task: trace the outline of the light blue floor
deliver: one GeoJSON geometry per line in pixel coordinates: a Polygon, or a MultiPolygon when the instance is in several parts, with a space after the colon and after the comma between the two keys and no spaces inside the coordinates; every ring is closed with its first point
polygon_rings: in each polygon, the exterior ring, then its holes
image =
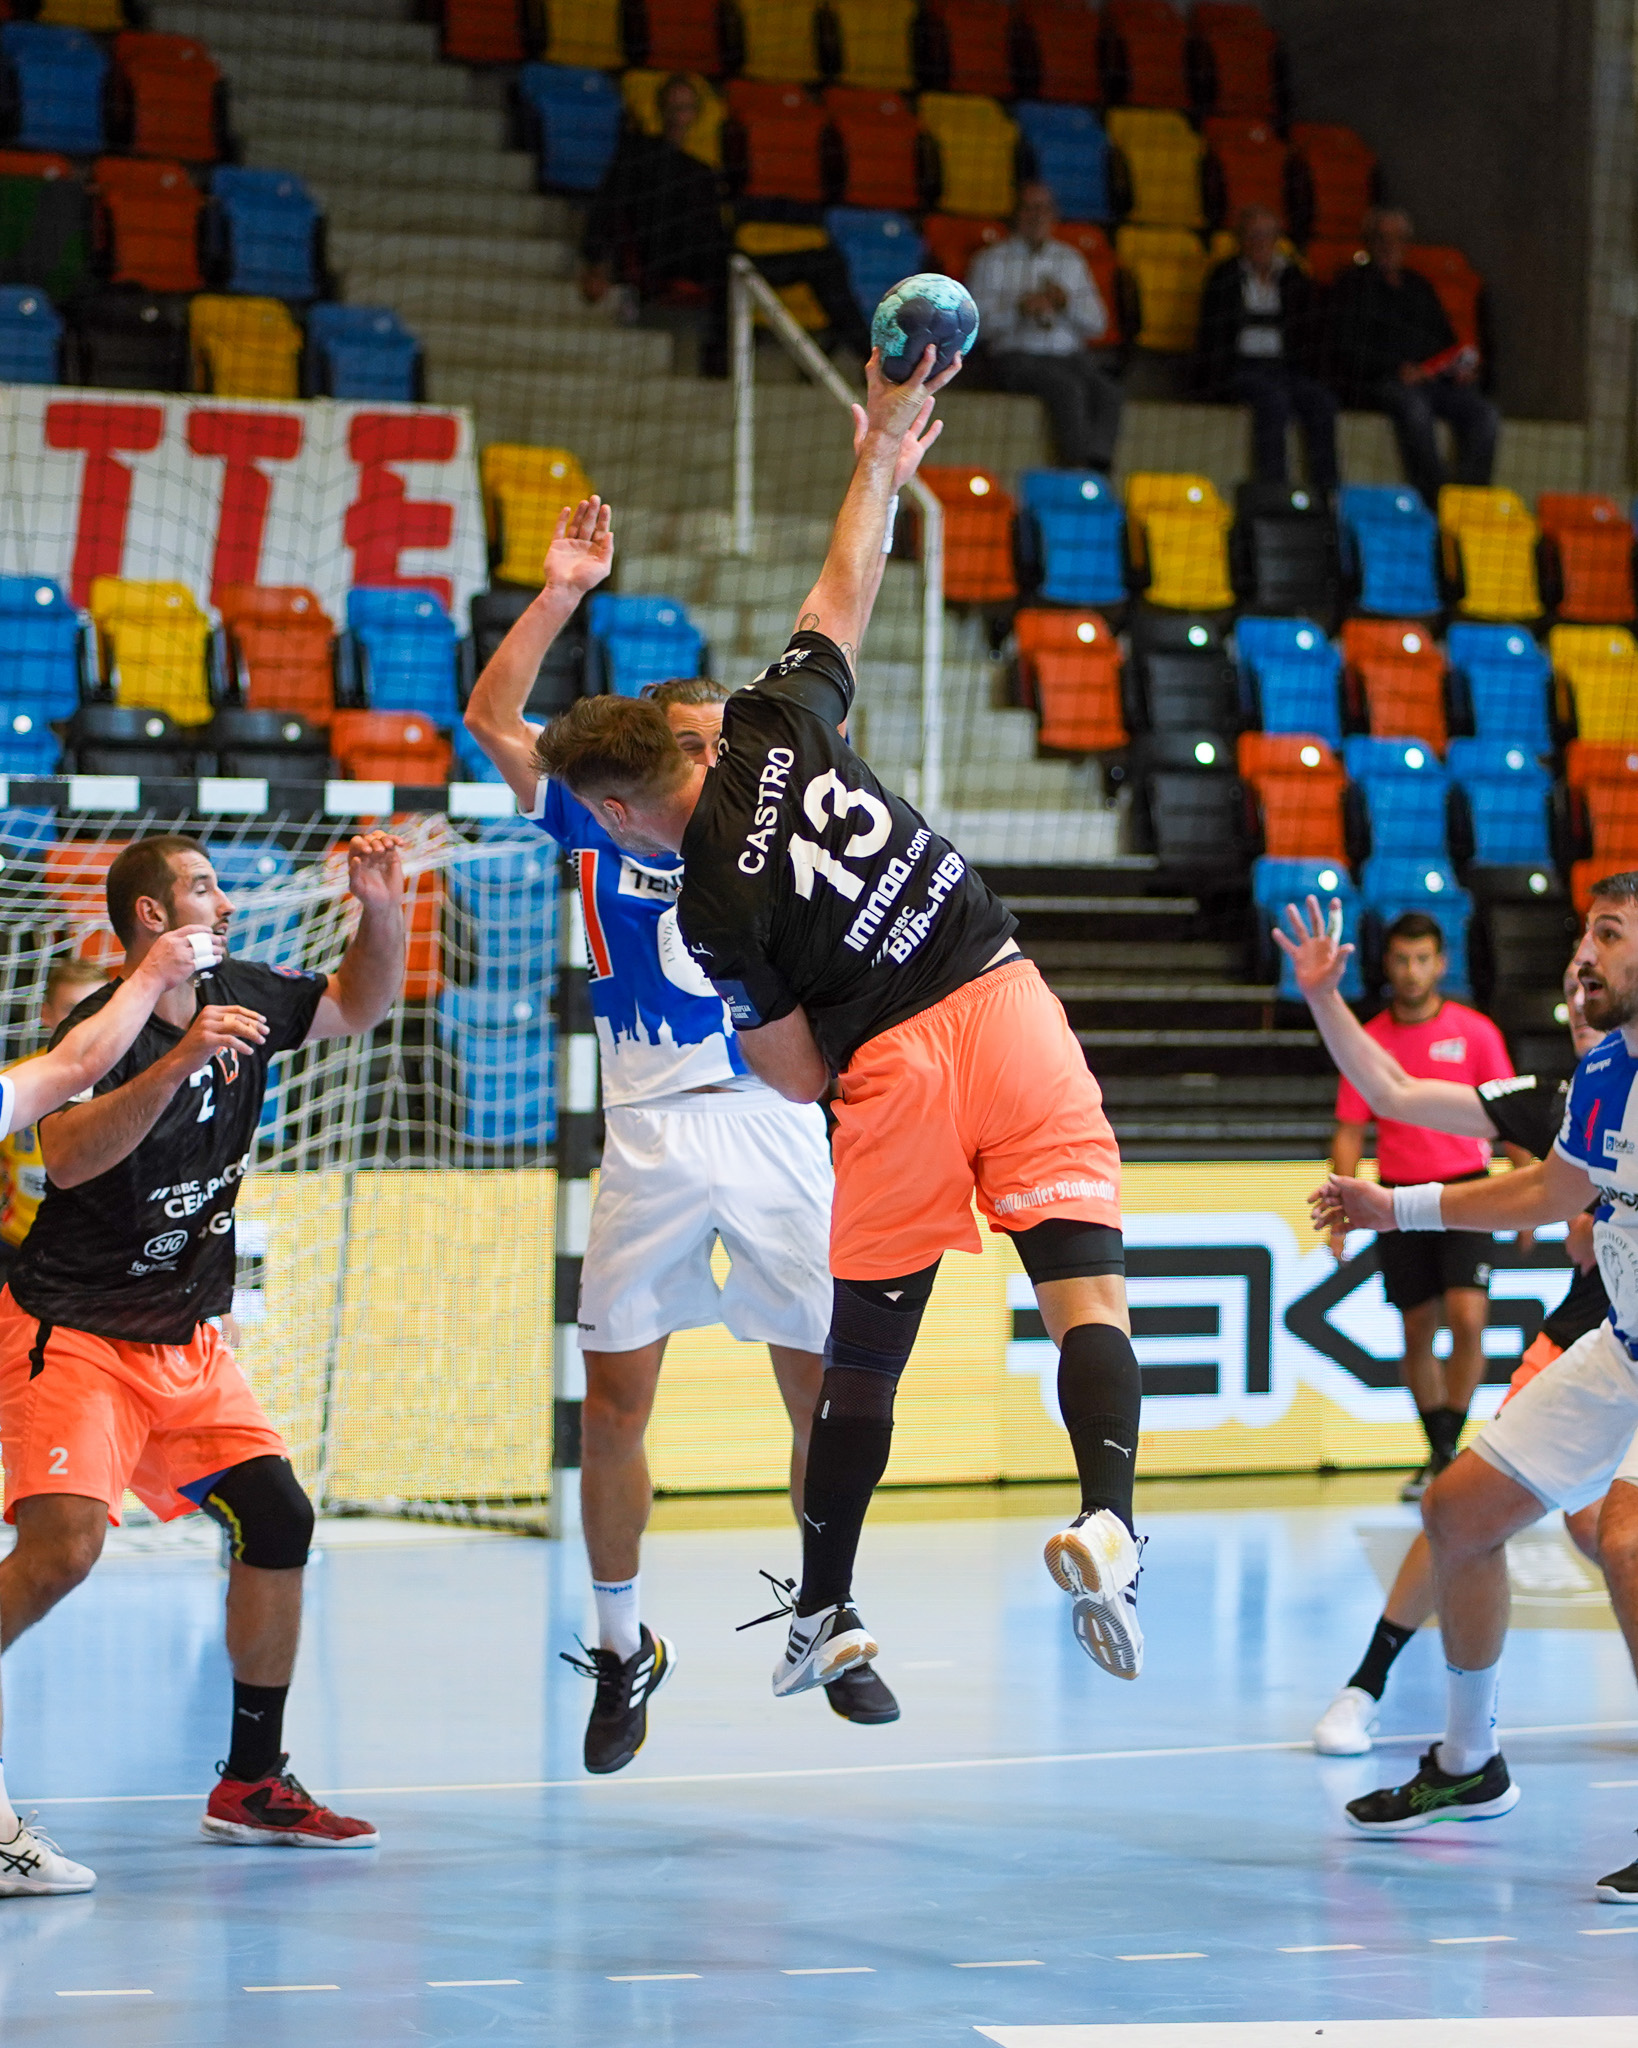
{"type": "Polygon", "coordinates": [[[895,1728],[852,1729],[815,1696],[779,1703],[767,1691],[779,1630],[732,1631],[766,1605],[756,1567],[789,1568],[795,1540],[775,1530],[658,1535],[645,1553],[645,1604],[681,1659],[638,1762],[615,1780],[587,1781],[578,1766],[589,1687],[556,1659],[587,1621],[583,1561],[543,1542],[497,1539],[334,1546],[311,1571],[309,1624],[289,1727],[295,1769],[382,1828],[378,1854],[323,1856],[210,1847],[196,1829],[227,1719],[218,1571],[208,1557],[111,1561],[5,1661],[7,1780],[102,1883],[87,1900],[0,1902],[0,2041],[186,2048],[199,2044],[551,2043],[553,2048],[847,2048],[1007,2039],[1010,2030],[1127,2022],[1296,2021],[1638,2013],[1638,1914],[1596,1904],[1591,1880],[1638,1851],[1638,1699],[1618,1636],[1594,1631],[1518,1631],[1508,1649],[1502,1712],[1523,1802],[1504,1822],[1393,1843],[1359,1843],[1340,1824],[1343,1799],[1405,1774],[1443,1705],[1437,1643],[1423,1636],[1403,1656],[1387,1704],[1391,1745],[1359,1763],[1324,1764],[1299,1745],[1361,1647],[1380,1603],[1355,1527],[1401,1514],[1386,1508],[1157,1515],[1143,1591],[1149,1665],[1136,1686],[1106,1679],[1072,1645],[1065,1606],[1039,1563],[1048,1518],[888,1525],[868,1531],[859,1596],[906,1712],[895,1728]]]}

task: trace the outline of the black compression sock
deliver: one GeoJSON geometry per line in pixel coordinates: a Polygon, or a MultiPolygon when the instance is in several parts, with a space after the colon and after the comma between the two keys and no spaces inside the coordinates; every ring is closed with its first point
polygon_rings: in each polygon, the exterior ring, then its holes
{"type": "Polygon", "coordinates": [[[1438,1409],[1424,1410],[1418,1408],[1418,1417],[1428,1444],[1430,1461],[1436,1463],[1438,1458],[1437,1439],[1441,1427],[1440,1418],[1442,1411],[1438,1409]]]}
{"type": "Polygon", "coordinates": [[[1422,1419],[1437,1465],[1447,1465],[1456,1457],[1459,1440],[1467,1419],[1466,1411],[1447,1406],[1427,1412],[1422,1419]]]}
{"type": "Polygon", "coordinates": [[[853,1567],[863,1523],[875,1487],[887,1468],[892,1437],[892,1420],[871,1416],[825,1413],[830,1404],[823,1395],[812,1427],[803,1490],[803,1577],[797,1612],[803,1616],[849,1600],[853,1567]]]}
{"type": "Polygon", "coordinates": [[[1059,1404],[1075,1457],[1084,1511],[1108,1508],[1131,1530],[1135,1455],[1140,1424],[1141,1374],[1129,1337],[1112,1325],[1095,1323],[1075,1326],[1066,1333],[1061,1349],[1058,1376],[1059,1404]]]}
{"type": "Polygon", "coordinates": [[[1392,1623],[1385,1616],[1378,1621],[1369,1646],[1359,1666],[1348,1682],[1349,1686],[1363,1690],[1379,1701],[1384,1690],[1389,1670],[1398,1655],[1415,1634],[1415,1630],[1392,1623]]]}
{"type": "Polygon", "coordinates": [[[282,1750],[282,1719],[289,1687],[259,1687],[233,1681],[234,1705],[231,1745],[225,1775],[242,1782],[256,1782],[268,1776],[276,1767],[282,1750]]]}

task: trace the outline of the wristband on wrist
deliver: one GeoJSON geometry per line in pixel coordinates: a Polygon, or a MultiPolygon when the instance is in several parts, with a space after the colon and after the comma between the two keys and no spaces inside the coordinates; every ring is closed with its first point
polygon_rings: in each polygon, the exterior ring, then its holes
{"type": "Polygon", "coordinates": [[[1441,1211],[1443,1183],[1435,1182],[1395,1188],[1392,1193],[1395,1228],[1403,1231],[1441,1231],[1446,1228],[1441,1211]]]}
{"type": "Polygon", "coordinates": [[[891,554],[893,547],[893,537],[900,504],[899,495],[895,493],[891,498],[887,508],[886,525],[882,550],[883,554],[891,554]]]}

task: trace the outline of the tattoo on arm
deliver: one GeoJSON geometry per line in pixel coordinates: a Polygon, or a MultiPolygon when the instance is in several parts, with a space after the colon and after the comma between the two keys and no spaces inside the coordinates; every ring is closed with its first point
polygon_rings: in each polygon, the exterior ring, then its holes
{"type": "Polygon", "coordinates": [[[820,615],[814,612],[803,613],[796,628],[800,632],[820,630],[820,615]]]}

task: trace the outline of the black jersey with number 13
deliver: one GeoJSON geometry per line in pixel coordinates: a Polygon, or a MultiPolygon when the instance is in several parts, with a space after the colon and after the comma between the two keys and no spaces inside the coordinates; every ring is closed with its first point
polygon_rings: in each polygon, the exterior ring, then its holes
{"type": "Polygon", "coordinates": [[[780,661],[727,701],[721,747],[685,834],[678,922],[688,949],[721,993],[736,1027],[753,1030],[804,1007],[832,1071],[840,1071],[861,1043],[941,1000],[977,975],[1016,929],[1016,921],[949,842],[934,832],[909,804],[886,789],[836,729],[851,709],[856,685],[841,648],[820,633],[797,632],[780,661]]]}

